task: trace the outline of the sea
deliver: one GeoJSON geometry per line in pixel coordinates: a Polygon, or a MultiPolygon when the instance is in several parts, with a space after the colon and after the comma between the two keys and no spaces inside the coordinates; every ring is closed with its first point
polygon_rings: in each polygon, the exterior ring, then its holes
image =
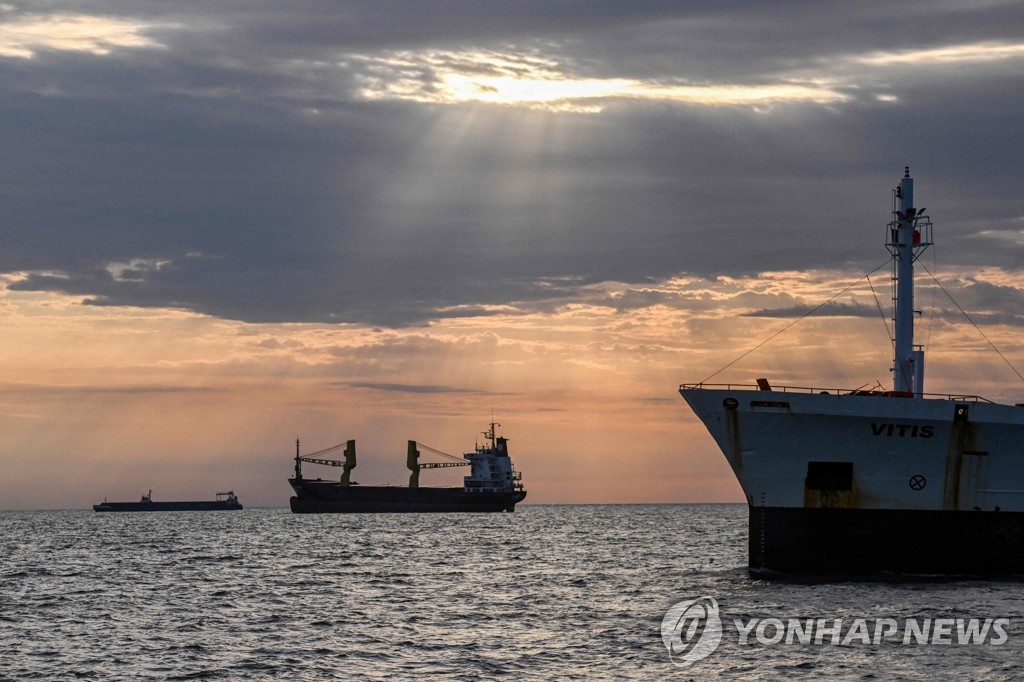
{"type": "Polygon", "coordinates": [[[977,580],[895,576],[784,580],[753,576],[746,570],[746,508],[742,505],[519,505],[514,513],[462,514],[293,515],[287,509],[247,508],[243,511],[101,514],[83,510],[0,512],[0,680],[633,680],[690,679],[1007,680],[1024,678],[1024,580],[977,580]],[[691,602],[703,609],[704,619],[678,621],[691,602]]]}

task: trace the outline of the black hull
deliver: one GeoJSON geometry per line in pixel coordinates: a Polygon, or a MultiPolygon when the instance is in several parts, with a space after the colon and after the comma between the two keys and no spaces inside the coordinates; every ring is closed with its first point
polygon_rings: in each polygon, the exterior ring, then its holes
{"type": "Polygon", "coordinates": [[[180,511],[211,511],[242,510],[243,506],[238,503],[231,503],[220,501],[184,501],[180,502],[118,502],[93,505],[94,512],[157,512],[180,511]]]}
{"type": "Polygon", "coordinates": [[[929,575],[999,575],[1024,574],[1024,512],[896,510],[749,507],[749,566],[751,571],[788,574],[870,574],[891,573],[929,575]]]}
{"type": "Polygon", "coordinates": [[[297,483],[292,479],[291,483],[297,495],[290,498],[291,511],[295,513],[424,513],[447,512],[489,512],[514,511],[516,504],[526,497],[525,491],[505,493],[466,493],[463,488],[412,488],[392,486],[342,486],[335,482],[305,481],[297,483]]]}

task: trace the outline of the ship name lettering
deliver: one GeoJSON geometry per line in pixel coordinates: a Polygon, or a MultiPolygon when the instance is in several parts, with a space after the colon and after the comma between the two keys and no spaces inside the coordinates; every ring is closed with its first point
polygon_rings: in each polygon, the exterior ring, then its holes
{"type": "Polygon", "coordinates": [[[921,438],[931,438],[934,434],[934,427],[930,425],[898,424],[899,423],[881,423],[871,422],[871,428],[874,436],[879,436],[921,438]]]}

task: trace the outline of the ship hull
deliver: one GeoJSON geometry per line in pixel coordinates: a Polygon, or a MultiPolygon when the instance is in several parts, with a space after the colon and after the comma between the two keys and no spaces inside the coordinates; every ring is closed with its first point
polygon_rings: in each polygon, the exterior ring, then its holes
{"type": "Polygon", "coordinates": [[[754,573],[872,575],[889,573],[914,575],[959,576],[1008,575],[1024,573],[1024,513],[1006,512],[856,509],[820,509],[749,507],[749,568],[754,573]]]}
{"type": "Polygon", "coordinates": [[[489,512],[514,511],[515,505],[525,499],[526,491],[499,493],[466,493],[463,488],[447,488],[349,485],[345,486],[336,482],[303,480],[298,482],[291,478],[290,483],[297,494],[290,498],[290,506],[293,513],[410,513],[453,512],[489,512]]]}
{"type": "Polygon", "coordinates": [[[965,398],[911,398],[881,394],[685,387],[680,391],[716,441],[742,487],[750,510],[749,565],[752,570],[788,573],[848,573],[885,572],[940,574],[991,574],[1024,573],[1024,446],[1024,409],[965,398]]]}
{"type": "Polygon", "coordinates": [[[236,502],[231,503],[224,501],[169,501],[165,502],[116,502],[93,505],[94,512],[160,512],[183,511],[211,511],[242,510],[243,506],[236,502]]]}

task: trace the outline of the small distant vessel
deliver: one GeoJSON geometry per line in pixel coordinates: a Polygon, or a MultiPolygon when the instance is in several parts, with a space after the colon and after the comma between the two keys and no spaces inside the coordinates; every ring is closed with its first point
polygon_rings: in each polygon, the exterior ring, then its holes
{"type": "Polygon", "coordinates": [[[488,431],[483,434],[488,443],[476,446],[475,451],[464,454],[461,460],[412,440],[408,441],[407,466],[411,472],[409,486],[364,486],[350,480],[350,473],[356,466],[355,440],[343,444],[345,460],[320,459],[314,456],[341,449],[342,444],[304,457],[299,454],[299,440],[296,441],[295,476],[288,480],[296,494],[289,499],[293,513],[373,513],[396,512],[513,512],[516,505],[526,497],[520,472],[514,470],[508,451],[507,438],[495,436],[496,423],[491,423],[488,431]],[[454,467],[470,466],[471,470],[462,487],[419,487],[419,470],[454,467]],[[303,478],[301,462],[341,467],[344,471],[339,481],[303,478]],[[419,463],[420,448],[451,459],[451,461],[419,463]]]}
{"type": "Polygon", "coordinates": [[[893,390],[830,389],[775,386],[762,377],[755,386],[698,383],[680,385],[680,393],[718,444],[745,493],[749,513],[748,564],[753,572],[809,573],[1024,574],[1024,404],[1003,405],[969,394],[939,395],[924,393],[924,349],[914,341],[914,264],[921,252],[932,243],[932,222],[914,202],[913,181],[908,167],[894,192],[892,219],[886,230],[894,288],[893,390]]]}
{"type": "Polygon", "coordinates": [[[176,511],[203,511],[242,510],[243,508],[233,491],[217,493],[215,500],[195,501],[152,501],[152,490],[150,490],[137,502],[104,502],[93,506],[94,512],[153,512],[176,511]]]}

